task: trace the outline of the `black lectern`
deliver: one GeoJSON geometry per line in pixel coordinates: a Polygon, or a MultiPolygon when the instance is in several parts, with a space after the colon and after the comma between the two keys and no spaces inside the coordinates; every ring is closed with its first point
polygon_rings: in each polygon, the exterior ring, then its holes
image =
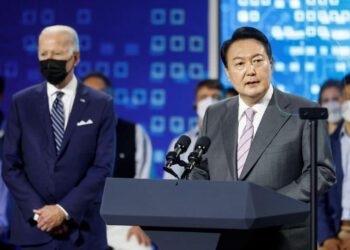
{"type": "Polygon", "coordinates": [[[115,178],[107,178],[100,212],[106,223],[110,225],[139,225],[143,227],[160,249],[170,250],[175,249],[215,249],[221,232],[227,229],[237,229],[244,230],[264,228],[292,224],[305,221],[309,213],[309,205],[277,193],[273,191],[248,182],[181,181],[169,180],[150,180],[115,178]]]}

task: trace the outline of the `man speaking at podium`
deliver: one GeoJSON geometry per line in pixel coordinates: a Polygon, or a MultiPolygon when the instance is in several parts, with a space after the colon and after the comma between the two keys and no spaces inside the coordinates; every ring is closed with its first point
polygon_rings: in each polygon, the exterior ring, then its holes
{"type": "MultiPolygon", "coordinates": [[[[282,194],[301,201],[308,202],[310,198],[310,174],[309,129],[308,122],[299,118],[298,113],[299,107],[313,107],[315,104],[303,98],[284,93],[273,87],[271,83],[273,68],[273,60],[271,46],[265,35],[257,29],[250,27],[241,27],[234,32],[231,38],[224,43],[221,48],[221,56],[228,79],[240,95],[220,102],[208,108],[204,120],[201,135],[208,136],[211,140],[211,146],[201,164],[191,172],[190,179],[207,179],[217,181],[248,181],[274,190],[282,194]]],[[[278,230],[266,230],[230,233],[221,237],[219,248],[224,249],[262,249],[305,250],[309,249],[309,226],[307,221],[300,225],[291,225],[278,230]]],[[[318,122],[318,141],[318,192],[323,194],[335,181],[335,175],[325,122],[318,122]]]]}

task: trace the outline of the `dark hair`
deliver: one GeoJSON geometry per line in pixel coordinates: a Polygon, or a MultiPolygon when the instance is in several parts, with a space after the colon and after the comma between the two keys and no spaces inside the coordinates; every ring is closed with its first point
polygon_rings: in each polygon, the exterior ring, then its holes
{"type": "Polygon", "coordinates": [[[342,86],[349,85],[350,83],[350,73],[348,74],[341,80],[342,86]]]}
{"type": "Polygon", "coordinates": [[[91,77],[94,77],[99,78],[104,81],[104,82],[106,86],[106,88],[111,88],[112,86],[111,82],[106,76],[99,72],[92,72],[90,73],[84,77],[83,77],[82,81],[84,82],[87,79],[91,77]]]}
{"type": "Polygon", "coordinates": [[[241,27],[237,29],[236,29],[229,40],[227,40],[222,44],[220,53],[221,59],[226,68],[227,68],[227,52],[232,43],[239,40],[248,39],[254,39],[260,42],[265,48],[267,54],[270,59],[272,59],[272,52],[270,43],[266,36],[259,30],[255,28],[251,27],[241,27]]]}
{"type": "Polygon", "coordinates": [[[226,91],[226,97],[231,96],[235,96],[239,94],[236,90],[235,88],[229,87],[231,88],[227,88],[226,91]]]}
{"type": "Polygon", "coordinates": [[[339,81],[334,79],[329,79],[325,81],[322,85],[319,93],[318,101],[321,105],[321,97],[324,91],[329,88],[335,88],[339,90],[341,94],[342,90],[342,87],[339,81]]]}
{"type": "Polygon", "coordinates": [[[220,80],[214,79],[206,79],[201,81],[197,84],[195,92],[197,96],[197,94],[200,88],[206,87],[210,89],[216,89],[222,91],[223,89],[223,85],[218,81],[220,80]]]}

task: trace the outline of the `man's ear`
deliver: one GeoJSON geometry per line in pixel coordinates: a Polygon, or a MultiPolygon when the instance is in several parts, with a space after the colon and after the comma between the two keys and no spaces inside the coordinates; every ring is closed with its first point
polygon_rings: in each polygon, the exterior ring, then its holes
{"type": "Polygon", "coordinates": [[[75,67],[79,64],[80,60],[80,52],[74,52],[73,56],[74,54],[74,65],[75,67]]]}
{"type": "Polygon", "coordinates": [[[232,83],[232,81],[231,81],[229,73],[227,68],[225,65],[225,69],[224,67],[225,71],[225,73],[228,80],[228,81],[232,83]]]}
{"type": "Polygon", "coordinates": [[[269,60],[270,61],[270,65],[272,72],[274,68],[274,59],[272,56],[269,60]]]}

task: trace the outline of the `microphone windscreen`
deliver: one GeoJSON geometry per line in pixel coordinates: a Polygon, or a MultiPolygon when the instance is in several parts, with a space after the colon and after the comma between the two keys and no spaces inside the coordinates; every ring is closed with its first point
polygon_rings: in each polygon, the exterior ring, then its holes
{"type": "Polygon", "coordinates": [[[204,152],[202,153],[206,153],[211,143],[211,141],[208,137],[204,136],[200,137],[196,142],[195,149],[199,148],[203,150],[204,152]]]}
{"type": "Polygon", "coordinates": [[[182,135],[178,140],[175,145],[175,149],[179,147],[181,147],[181,152],[183,152],[187,151],[188,148],[191,142],[191,140],[188,136],[184,135],[182,135]]]}

